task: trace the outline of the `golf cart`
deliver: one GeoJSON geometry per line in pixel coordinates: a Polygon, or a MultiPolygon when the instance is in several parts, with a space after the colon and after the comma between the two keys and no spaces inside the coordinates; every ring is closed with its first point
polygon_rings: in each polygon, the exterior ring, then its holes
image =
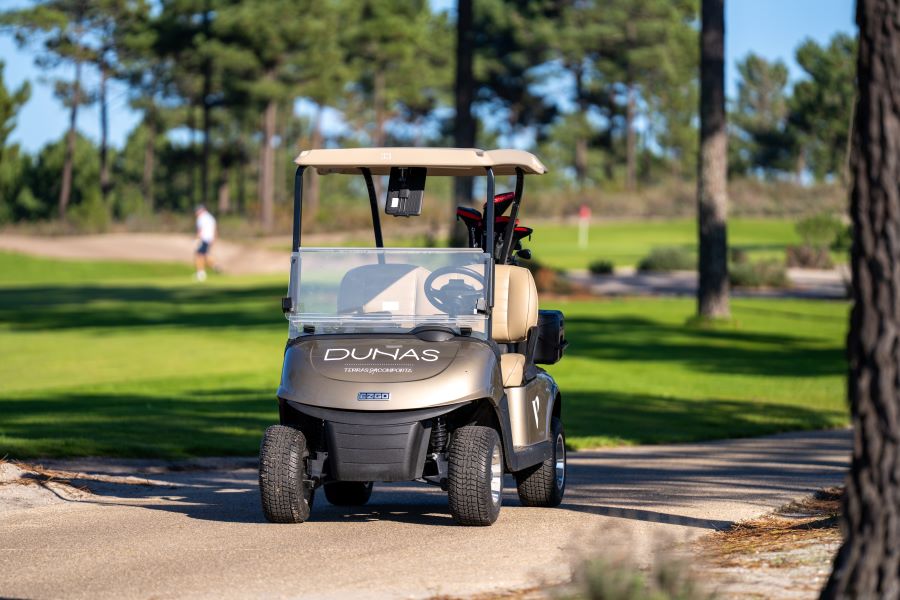
{"type": "Polygon", "coordinates": [[[534,278],[516,259],[530,256],[520,243],[532,230],[517,223],[526,174],[542,175],[547,169],[536,157],[525,151],[427,148],[309,149],[296,158],[290,286],[281,304],[290,326],[278,396],[281,424],[268,427],[261,442],[259,480],[263,512],[271,522],[298,523],[308,519],[316,490],[322,486],[330,504],[359,507],[368,501],[374,482],[422,481],[448,491],[450,513],[462,525],[491,525],[497,518],[501,507],[504,471],[514,475],[522,505],[550,507],[560,504],[565,490],[566,456],[560,393],[552,377],[537,365],[557,363],[566,345],[561,312],[539,310],[534,278]],[[466,248],[384,248],[373,176],[390,176],[383,212],[397,218],[420,216],[427,176],[486,177],[486,200],[482,211],[460,206],[457,214],[470,232],[466,248]],[[367,188],[374,231],[375,248],[309,248],[301,246],[303,172],[312,167],[322,174],[362,175],[367,188]],[[495,196],[495,176],[515,176],[515,191],[495,196]]]}

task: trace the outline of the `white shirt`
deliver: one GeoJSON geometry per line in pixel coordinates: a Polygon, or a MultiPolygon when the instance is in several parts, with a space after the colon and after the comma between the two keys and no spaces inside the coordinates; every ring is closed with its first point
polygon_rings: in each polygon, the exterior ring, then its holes
{"type": "Polygon", "coordinates": [[[216,220],[210,212],[204,211],[197,216],[196,222],[196,226],[200,240],[204,242],[211,243],[213,242],[216,236],[216,220]]]}

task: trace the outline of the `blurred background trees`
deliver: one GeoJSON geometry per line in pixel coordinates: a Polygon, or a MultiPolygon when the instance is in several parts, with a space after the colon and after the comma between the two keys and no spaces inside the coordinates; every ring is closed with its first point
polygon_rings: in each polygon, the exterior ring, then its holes
{"type": "MultiPolygon", "coordinates": [[[[530,187],[533,193],[567,198],[557,206],[572,207],[588,201],[602,214],[606,197],[666,185],[674,197],[695,179],[698,141],[699,0],[610,0],[602,3],[567,0],[461,0],[449,10],[437,11],[429,1],[277,0],[38,0],[25,8],[0,12],[0,30],[34,51],[37,70],[50,69],[71,125],[59,140],[30,156],[0,139],[0,223],[67,217],[70,207],[101,222],[153,219],[204,202],[222,212],[253,218],[263,232],[286,226],[292,171],[289,160],[302,148],[365,145],[514,146],[536,151],[551,168],[551,175],[530,187]],[[124,95],[141,118],[120,149],[108,145],[107,107],[111,90],[124,95]],[[78,108],[95,101],[103,121],[98,145],[77,134],[78,108]]],[[[760,181],[844,184],[856,40],[839,34],[824,46],[808,40],[795,53],[804,78],[790,85],[785,65],[750,54],[740,61],[737,95],[729,103],[729,176],[760,181]]],[[[317,213],[320,186],[343,192],[346,184],[311,176],[306,181],[310,227],[325,227],[331,217],[317,213]]],[[[13,123],[27,90],[0,92],[3,124],[13,123]]],[[[472,186],[464,182],[455,190],[434,188],[461,203],[472,198],[472,186]]]]}

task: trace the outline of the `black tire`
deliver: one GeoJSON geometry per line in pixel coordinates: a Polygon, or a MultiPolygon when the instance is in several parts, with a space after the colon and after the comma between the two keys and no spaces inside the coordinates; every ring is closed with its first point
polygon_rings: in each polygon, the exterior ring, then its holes
{"type": "Polygon", "coordinates": [[[371,495],[373,487],[373,482],[354,482],[332,482],[324,485],[325,496],[329,503],[336,506],[361,506],[367,503],[371,495]]]}
{"type": "Polygon", "coordinates": [[[491,427],[471,425],[459,428],[453,434],[449,445],[448,492],[450,512],[456,522],[462,525],[477,526],[485,526],[493,524],[498,518],[502,502],[503,480],[503,456],[500,438],[496,431],[491,427]],[[496,478],[499,463],[499,490],[496,478]]]}
{"type": "Polygon", "coordinates": [[[314,496],[314,490],[307,481],[306,466],[308,451],[305,437],[299,430],[280,425],[274,425],[266,429],[261,443],[259,462],[259,485],[263,511],[267,520],[274,523],[302,523],[309,518],[314,496]]]}
{"type": "Polygon", "coordinates": [[[564,429],[561,421],[554,417],[551,422],[553,449],[551,457],[539,464],[524,470],[515,473],[518,495],[523,506],[536,507],[555,507],[561,503],[565,492],[566,478],[566,458],[564,429]],[[561,479],[557,470],[557,461],[561,457],[561,479]]]}

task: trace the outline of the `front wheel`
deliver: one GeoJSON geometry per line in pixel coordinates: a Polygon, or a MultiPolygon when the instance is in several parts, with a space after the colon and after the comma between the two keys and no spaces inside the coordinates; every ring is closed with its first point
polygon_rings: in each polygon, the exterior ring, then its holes
{"type": "Polygon", "coordinates": [[[336,506],[361,506],[367,503],[371,495],[373,487],[373,482],[339,482],[326,483],[324,486],[325,496],[329,503],[336,506]]]}
{"type": "Polygon", "coordinates": [[[539,464],[519,472],[515,473],[518,495],[523,506],[538,507],[554,507],[560,504],[564,496],[566,481],[566,461],[565,436],[561,420],[554,417],[551,422],[553,449],[551,457],[539,464]]]}
{"type": "Polygon", "coordinates": [[[503,458],[501,442],[496,430],[490,427],[470,425],[459,428],[454,432],[449,446],[448,477],[448,495],[450,511],[453,517],[459,524],[474,526],[487,526],[495,522],[499,515],[502,501],[503,473],[503,458]]]}
{"type": "Polygon", "coordinates": [[[280,425],[273,425],[266,430],[261,444],[259,462],[259,486],[263,511],[267,520],[276,523],[302,523],[309,518],[314,495],[314,490],[307,478],[306,463],[308,452],[306,441],[303,433],[296,429],[280,425]]]}

